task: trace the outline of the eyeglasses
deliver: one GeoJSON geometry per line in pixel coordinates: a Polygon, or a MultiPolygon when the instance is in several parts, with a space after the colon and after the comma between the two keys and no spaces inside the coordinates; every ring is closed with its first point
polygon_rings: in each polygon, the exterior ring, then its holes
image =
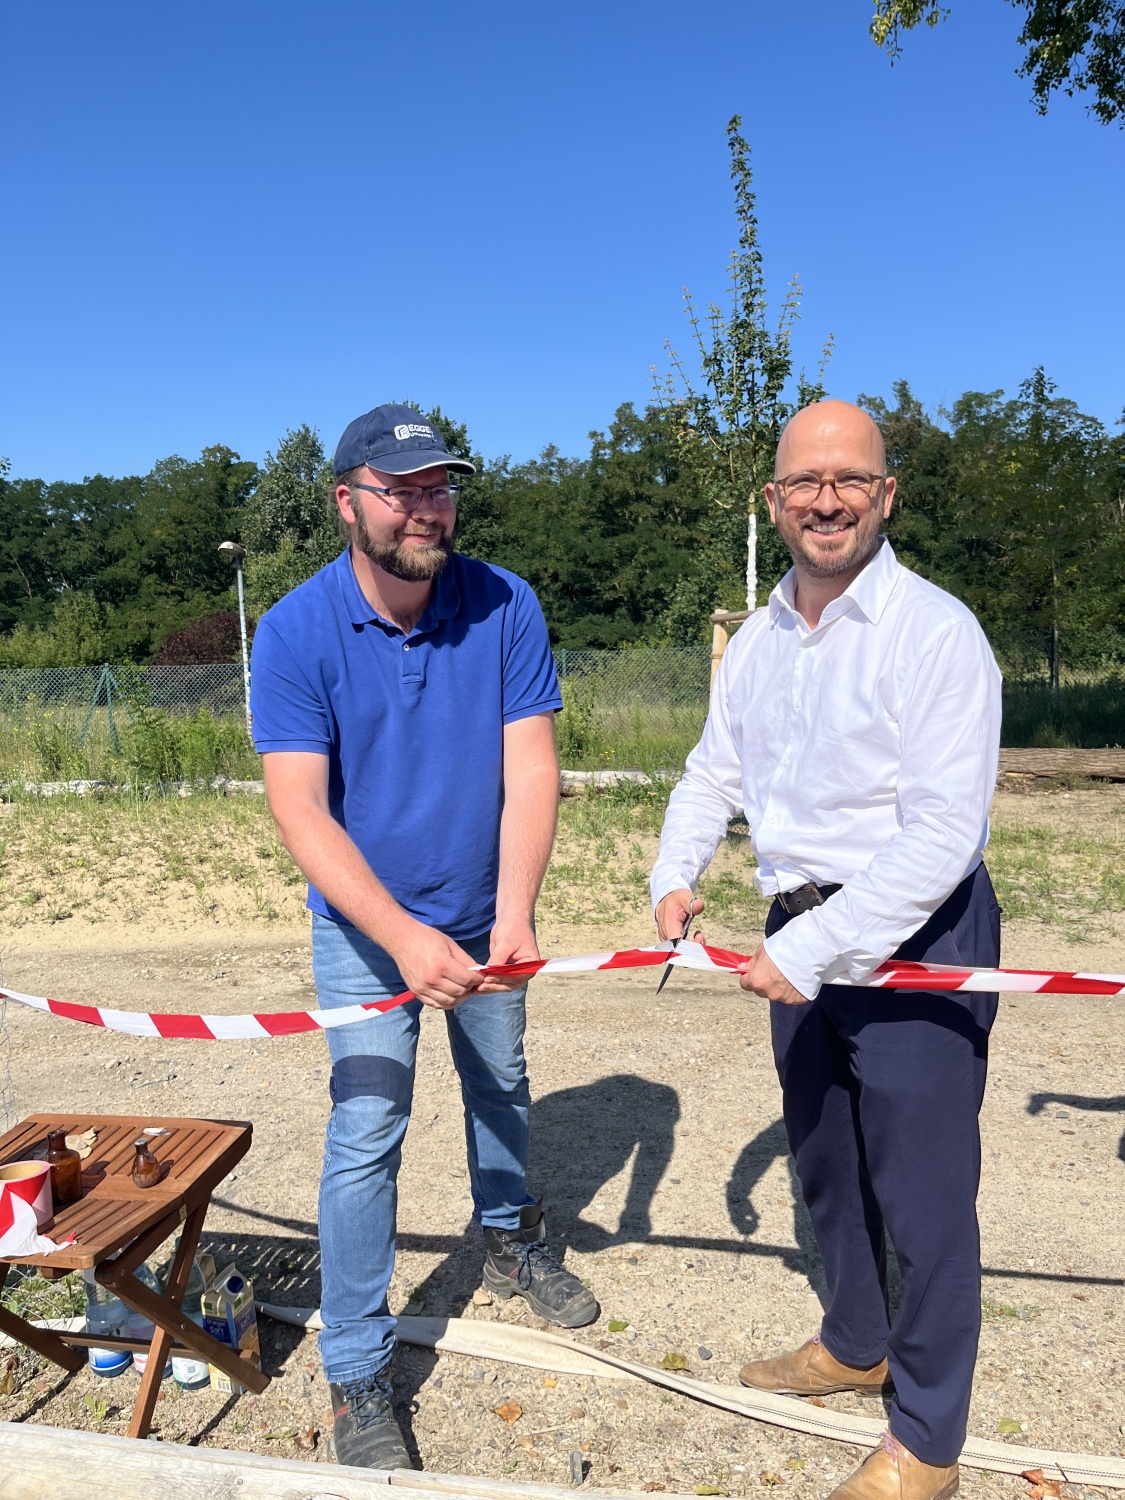
{"type": "Polygon", "coordinates": [[[384,497],[384,502],[395,514],[411,514],[424,506],[428,496],[429,507],[438,512],[454,508],[463,487],[446,483],[424,487],[377,487],[353,481],[348,488],[358,488],[384,497]]]}
{"type": "Polygon", "coordinates": [[[885,476],[858,470],[846,470],[832,477],[819,476],[810,472],[797,472],[775,481],[775,486],[786,503],[808,505],[816,501],[825,487],[831,488],[843,503],[861,503],[873,499],[878,487],[884,483],[885,476]]]}

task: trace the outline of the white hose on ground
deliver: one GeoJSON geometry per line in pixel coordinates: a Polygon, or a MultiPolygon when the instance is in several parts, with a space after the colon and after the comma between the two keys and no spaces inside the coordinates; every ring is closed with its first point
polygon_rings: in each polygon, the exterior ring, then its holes
{"type": "MultiPolygon", "coordinates": [[[[700,1381],[634,1362],[555,1335],[512,1324],[434,1317],[400,1316],[396,1330],[401,1341],[432,1350],[506,1362],[558,1373],[645,1381],[749,1418],[821,1438],[874,1447],[885,1429],[883,1421],[810,1405],[801,1399],[700,1381]]],[[[968,1467],[1017,1474],[1040,1468],[1047,1479],[1125,1489],[1125,1458],[1077,1454],[969,1438],[959,1458],[968,1467]]],[[[276,1320],[307,1329],[322,1328],[319,1310],[257,1303],[259,1312],[276,1320]]]]}

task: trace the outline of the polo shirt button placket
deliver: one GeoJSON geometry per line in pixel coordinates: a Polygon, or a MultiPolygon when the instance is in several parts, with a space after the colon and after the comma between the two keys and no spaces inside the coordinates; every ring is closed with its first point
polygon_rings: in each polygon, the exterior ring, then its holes
{"type": "Polygon", "coordinates": [[[420,684],[423,677],[422,656],[410,641],[403,641],[401,664],[401,679],[404,685],[409,683],[420,684]]]}

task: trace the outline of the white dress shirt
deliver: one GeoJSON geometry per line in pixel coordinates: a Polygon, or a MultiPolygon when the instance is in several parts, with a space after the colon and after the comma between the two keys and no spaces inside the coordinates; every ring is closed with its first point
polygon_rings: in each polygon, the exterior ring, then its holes
{"type": "Polygon", "coordinates": [[[955,598],[902,567],[885,539],[872,560],[811,630],[795,608],[795,576],[792,569],[733,638],[721,662],[706,726],[671,797],[651,881],[653,905],[674,889],[695,888],[737,811],[743,810],[750,826],[759,888],[767,898],[809,882],[844,886],[821,906],[802,914],[765,942],[769,956],[793,986],[811,1001],[824,983],[862,980],[920,927],[980,861],[988,836],[988,811],[998,768],[1001,677],[989,645],[973,614],[955,598]]]}

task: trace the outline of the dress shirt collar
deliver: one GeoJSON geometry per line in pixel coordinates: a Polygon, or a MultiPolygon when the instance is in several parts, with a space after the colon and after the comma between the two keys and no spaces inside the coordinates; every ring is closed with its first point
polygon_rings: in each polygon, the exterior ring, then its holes
{"type": "MultiPolygon", "coordinates": [[[[902,570],[888,541],[883,537],[874,556],[838,599],[834,600],[825,608],[817,629],[823,628],[850,609],[856,609],[871,623],[878,623],[899,580],[902,570]]],[[[791,568],[781,579],[770,595],[768,605],[771,626],[776,625],[782,616],[789,615],[808,628],[796,608],[796,572],[791,568]]]]}

